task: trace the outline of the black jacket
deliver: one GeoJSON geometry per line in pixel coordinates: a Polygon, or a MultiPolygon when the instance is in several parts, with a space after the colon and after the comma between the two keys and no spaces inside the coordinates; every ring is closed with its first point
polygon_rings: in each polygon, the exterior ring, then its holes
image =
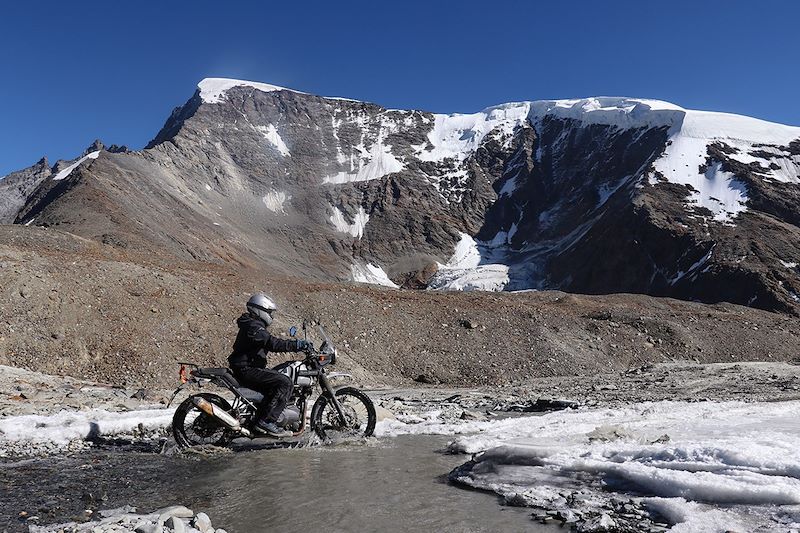
{"type": "Polygon", "coordinates": [[[288,340],[279,338],[272,335],[267,331],[265,322],[246,313],[236,319],[239,330],[234,344],[232,353],[228,358],[231,368],[247,366],[248,367],[265,368],[267,363],[267,352],[290,352],[297,351],[297,343],[295,339],[288,340]]]}

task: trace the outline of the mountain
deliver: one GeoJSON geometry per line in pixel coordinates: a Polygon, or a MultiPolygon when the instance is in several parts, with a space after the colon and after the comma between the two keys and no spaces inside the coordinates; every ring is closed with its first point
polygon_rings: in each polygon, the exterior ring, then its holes
{"type": "Polygon", "coordinates": [[[175,110],[153,140],[141,151],[90,149],[79,158],[48,170],[46,161],[0,180],[0,216],[6,221],[57,228],[114,247],[190,260],[263,268],[276,275],[322,281],[347,280],[419,289],[482,290],[554,289],[593,294],[628,292],[710,302],[725,301],[772,310],[797,313],[800,285],[800,129],[735,115],[687,110],[665,102],[627,98],[597,98],[509,103],[471,114],[448,115],[388,109],[367,102],[316,96],[262,83],[213,78],[202,80],[190,101],[175,110]]]}
{"type": "Polygon", "coordinates": [[[145,150],[132,151],[96,141],[75,159],[50,165],[46,160],[0,179],[0,363],[117,382],[165,384],[174,380],[176,359],[217,366],[225,362],[242,302],[254,290],[268,290],[280,303],[276,332],[307,318],[322,323],[339,344],[342,365],[367,383],[391,383],[420,377],[457,385],[520,382],[528,377],[606,372],[662,360],[734,361],[795,359],[800,331],[797,296],[800,291],[798,129],[732,115],[685,110],[663,102],[625,98],[596,98],[503,104],[472,114],[449,115],[388,109],[370,103],[311,95],[260,83],[207,78],[185,104],[175,110],[145,150]],[[414,289],[391,290],[374,284],[414,289]]]}

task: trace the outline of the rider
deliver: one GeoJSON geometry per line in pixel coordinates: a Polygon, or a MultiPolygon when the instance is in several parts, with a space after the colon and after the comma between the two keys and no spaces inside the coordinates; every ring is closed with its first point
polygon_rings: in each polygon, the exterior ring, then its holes
{"type": "Polygon", "coordinates": [[[267,329],[271,324],[277,308],[274,302],[266,295],[259,293],[251,296],[246,305],[247,311],[237,319],[238,333],[228,360],[234,375],[242,384],[263,394],[264,398],[258,409],[258,420],[255,426],[256,430],[276,438],[291,436],[292,433],[279,427],[276,422],[291,397],[293,386],[291,379],[286,375],[266,367],[268,352],[294,352],[305,351],[314,347],[310,342],[300,339],[281,339],[270,334],[267,329]]]}

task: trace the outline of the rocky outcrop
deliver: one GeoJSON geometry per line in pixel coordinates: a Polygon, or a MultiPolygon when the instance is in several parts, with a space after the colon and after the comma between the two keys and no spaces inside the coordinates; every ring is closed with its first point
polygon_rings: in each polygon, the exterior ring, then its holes
{"type": "Polygon", "coordinates": [[[14,222],[20,209],[24,206],[38,186],[52,173],[46,158],[43,158],[33,166],[11,173],[0,180],[0,224],[9,224],[14,222]]]}

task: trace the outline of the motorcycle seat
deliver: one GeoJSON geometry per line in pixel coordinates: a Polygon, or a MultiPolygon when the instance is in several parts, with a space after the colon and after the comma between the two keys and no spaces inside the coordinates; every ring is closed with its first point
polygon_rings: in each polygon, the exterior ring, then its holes
{"type": "Polygon", "coordinates": [[[197,377],[215,380],[219,385],[221,381],[223,385],[234,388],[238,388],[240,385],[236,379],[228,368],[218,368],[210,367],[208,368],[198,368],[194,373],[197,377]]]}
{"type": "Polygon", "coordinates": [[[262,394],[257,391],[244,387],[238,387],[236,390],[241,396],[250,401],[254,403],[259,403],[265,398],[262,394]]]}

